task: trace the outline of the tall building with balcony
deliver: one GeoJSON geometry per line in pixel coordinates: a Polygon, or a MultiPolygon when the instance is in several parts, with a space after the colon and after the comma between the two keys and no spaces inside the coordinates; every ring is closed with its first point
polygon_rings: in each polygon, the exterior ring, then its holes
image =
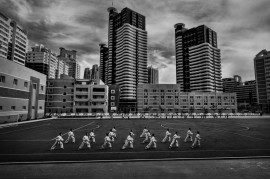
{"type": "Polygon", "coordinates": [[[270,51],[268,51],[264,49],[255,56],[254,60],[255,78],[256,82],[257,100],[258,104],[261,106],[261,110],[262,110],[265,112],[270,112],[270,51]]]}
{"type": "Polygon", "coordinates": [[[221,66],[220,49],[218,49],[217,40],[217,33],[211,29],[204,25],[203,25],[190,29],[185,28],[185,24],[179,23],[174,26],[175,30],[176,62],[176,76],[177,84],[180,84],[181,88],[181,91],[186,92],[198,91],[205,92],[222,92],[221,71],[221,66]]]}
{"type": "Polygon", "coordinates": [[[100,59],[99,74],[99,78],[106,84],[108,84],[108,72],[107,68],[108,62],[108,55],[109,51],[107,45],[102,43],[100,45],[99,43],[100,49],[100,59]]]}
{"type": "Polygon", "coordinates": [[[99,68],[97,64],[96,64],[92,66],[92,69],[88,68],[85,68],[84,74],[84,78],[82,79],[88,79],[92,80],[95,79],[99,79],[99,74],[100,76],[99,72],[99,68]]]}
{"type": "Polygon", "coordinates": [[[151,84],[159,84],[159,73],[158,68],[155,68],[151,66],[149,66],[148,69],[148,83],[151,84]]]}
{"type": "Polygon", "coordinates": [[[109,22],[108,43],[109,55],[107,69],[108,73],[108,85],[116,84],[120,86],[121,91],[120,96],[120,101],[124,107],[129,106],[134,110],[136,109],[136,92],[138,84],[143,84],[148,82],[147,75],[147,32],[145,29],[145,16],[142,15],[128,8],[124,8],[119,14],[117,10],[113,7],[108,8],[109,16],[109,22]]]}
{"type": "Polygon", "coordinates": [[[50,79],[52,78],[53,79],[57,78],[57,70],[56,72],[58,65],[58,59],[55,53],[53,53],[50,49],[46,48],[41,44],[42,45],[37,45],[34,47],[32,47],[32,51],[30,51],[27,53],[26,60],[26,67],[28,67],[39,72],[44,74],[48,76],[46,77],[50,79]]]}
{"type": "Polygon", "coordinates": [[[80,66],[76,59],[76,51],[74,50],[67,50],[64,48],[60,47],[60,55],[58,57],[59,60],[62,61],[66,66],[67,64],[69,68],[68,71],[68,75],[76,79],[80,79],[80,66]]]}
{"type": "Polygon", "coordinates": [[[103,84],[100,80],[95,80],[77,79],[74,86],[74,101],[73,112],[78,113],[107,113],[108,111],[108,86],[103,84]]]}
{"type": "Polygon", "coordinates": [[[0,123],[7,123],[27,120],[40,118],[44,118],[45,103],[46,81],[46,75],[43,74],[23,66],[17,63],[7,60],[6,58],[0,57],[0,123]]]}
{"type": "Polygon", "coordinates": [[[9,18],[0,12],[0,57],[2,57],[15,62],[22,65],[25,65],[25,58],[28,47],[28,42],[27,31],[23,29],[20,25],[17,24],[17,22],[9,18]]]}

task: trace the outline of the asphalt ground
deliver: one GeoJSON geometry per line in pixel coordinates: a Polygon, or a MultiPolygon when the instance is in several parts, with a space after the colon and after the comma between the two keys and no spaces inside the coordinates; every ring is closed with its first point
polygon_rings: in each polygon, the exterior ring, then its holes
{"type": "Polygon", "coordinates": [[[49,161],[53,162],[68,161],[92,161],[123,160],[138,159],[145,160],[169,158],[190,158],[233,157],[260,156],[270,156],[270,119],[253,118],[219,119],[130,119],[99,120],[101,119],[55,119],[46,121],[20,125],[12,127],[0,128],[0,141],[1,145],[0,152],[0,162],[40,162],[49,161]],[[76,143],[64,144],[64,150],[58,150],[50,151],[49,148],[53,145],[55,136],[56,137],[60,131],[64,134],[64,139],[68,138],[66,134],[70,128],[74,129],[76,139],[76,143]],[[142,144],[143,139],[139,137],[145,125],[156,137],[157,141],[157,149],[146,150],[144,149],[147,144],[142,144]],[[169,149],[169,143],[162,144],[161,142],[168,127],[172,133],[176,130],[181,137],[180,141],[179,148],[169,149]],[[117,130],[117,136],[112,149],[98,150],[103,143],[106,132],[115,126],[117,130]],[[195,137],[196,131],[200,131],[201,139],[201,148],[190,149],[191,142],[183,143],[188,128],[191,128],[195,137]],[[77,150],[82,140],[83,135],[88,132],[95,128],[96,140],[96,144],[91,143],[91,149],[77,150]],[[134,139],[134,149],[120,150],[131,128],[136,135],[134,139]]]}
{"type": "Polygon", "coordinates": [[[47,179],[51,178],[56,179],[100,179],[98,178],[107,179],[115,178],[120,179],[168,179],[185,179],[189,178],[194,179],[270,179],[270,159],[232,159],[230,160],[202,160],[180,161],[168,161],[128,162],[93,163],[85,163],[43,164],[4,165],[0,165],[0,178],[23,179],[23,178],[32,179],[47,179]]]}

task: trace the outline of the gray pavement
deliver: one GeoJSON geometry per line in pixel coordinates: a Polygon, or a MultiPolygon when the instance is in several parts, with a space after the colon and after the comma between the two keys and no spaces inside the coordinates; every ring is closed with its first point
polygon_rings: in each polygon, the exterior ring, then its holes
{"type": "Polygon", "coordinates": [[[158,161],[124,162],[113,162],[91,163],[75,163],[53,164],[33,164],[11,165],[0,165],[0,178],[13,178],[11,179],[20,178],[41,178],[45,179],[50,178],[58,179],[63,178],[71,178],[76,179],[83,178],[92,179],[103,178],[107,179],[114,178],[120,179],[125,178],[129,179],[140,178],[149,179],[147,178],[164,179],[168,178],[173,179],[175,178],[180,179],[190,178],[195,179],[201,179],[205,178],[210,179],[214,178],[217,179],[239,179],[237,178],[246,179],[257,179],[261,178],[268,179],[270,178],[270,159],[266,159],[242,159],[220,160],[205,160],[171,161],[158,161]]]}

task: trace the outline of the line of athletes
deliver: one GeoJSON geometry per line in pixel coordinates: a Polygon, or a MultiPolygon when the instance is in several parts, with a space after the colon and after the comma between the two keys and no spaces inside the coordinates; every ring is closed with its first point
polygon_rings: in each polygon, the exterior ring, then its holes
{"type": "MultiPolygon", "coordinates": [[[[157,141],[155,137],[155,134],[151,134],[149,130],[145,127],[143,130],[142,135],[141,133],[140,138],[145,138],[142,143],[148,143],[145,149],[150,149],[151,147],[156,149],[157,147],[157,141]]],[[[170,144],[169,148],[175,147],[178,148],[179,144],[178,139],[180,139],[180,135],[178,135],[176,131],[173,137],[169,130],[168,128],[162,141],[162,143],[170,142],[170,144]]],[[[104,139],[104,142],[100,148],[100,149],[104,149],[107,148],[112,149],[112,144],[116,138],[116,134],[117,130],[113,127],[108,134],[107,132],[106,135],[104,139]]],[[[96,143],[95,138],[94,130],[92,130],[88,136],[88,132],[83,136],[82,141],[82,142],[78,148],[78,150],[81,150],[84,146],[85,144],[88,149],[92,148],[91,147],[90,142],[95,143],[96,143]]],[[[191,148],[193,148],[196,146],[200,147],[200,140],[201,140],[199,131],[198,130],[193,143],[193,135],[191,128],[189,128],[186,135],[184,142],[192,142],[191,148]]],[[[127,148],[129,148],[133,149],[133,144],[135,135],[131,128],[131,130],[125,141],[123,146],[122,147],[123,150],[127,148]]],[[[64,149],[64,145],[63,144],[64,140],[62,137],[62,133],[58,133],[60,134],[55,138],[55,142],[51,148],[50,151],[54,150],[58,145],[60,149],[64,149]]],[[[64,143],[68,143],[71,139],[71,142],[75,143],[75,136],[72,129],[68,132],[68,137],[64,143]]]]}

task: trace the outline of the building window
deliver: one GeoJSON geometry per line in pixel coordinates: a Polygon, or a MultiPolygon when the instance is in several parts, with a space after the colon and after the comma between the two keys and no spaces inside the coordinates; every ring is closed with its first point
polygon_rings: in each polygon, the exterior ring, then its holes
{"type": "Polygon", "coordinates": [[[146,89],[144,89],[144,92],[148,92],[148,90],[146,89]]]}
{"type": "Polygon", "coordinates": [[[35,106],[32,106],[32,109],[35,109],[35,106]]]}
{"type": "Polygon", "coordinates": [[[49,85],[52,86],[53,86],[53,82],[50,82],[49,85]]]}
{"type": "Polygon", "coordinates": [[[115,96],[111,96],[111,100],[115,100],[115,96]]]}
{"type": "Polygon", "coordinates": [[[66,92],[64,92],[63,95],[66,95],[66,92]]]}
{"type": "Polygon", "coordinates": [[[63,102],[66,102],[66,99],[63,99],[63,102]]]}
{"type": "Polygon", "coordinates": [[[74,92],[74,89],[71,89],[71,92],[74,92]]]}
{"type": "Polygon", "coordinates": [[[41,91],[43,91],[44,87],[42,85],[41,87],[41,91]]]}
{"type": "Polygon", "coordinates": [[[23,106],[22,109],[25,110],[26,110],[26,106],[23,106]]]}
{"type": "Polygon", "coordinates": [[[111,90],[111,94],[115,94],[115,90],[111,90]]]}
{"type": "Polygon", "coordinates": [[[2,108],[4,107],[0,106],[0,110],[4,109],[2,108]]]}
{"type": "Polygon", "coordinates": [[[48,99],[52,99],[54,97],[52,96],[48,96],[48,99]]]}
{"type": "Polygon", "coordinates": [[[24,83],[24,87],[28,87],[28,82],[25,81],[24,83]]]}
{"type": "Polygon", "coordinates": [[[48,103],[48,106],[52,106],[52,103],[48,103]]]}
{"type": "Polygon", "coordinates": [[[13,85],[18,85],[18,79],[14,79],[13,81],[13,85]]]}
{"type": "Polygon", "coordinates": [[[38,108],[42,110],[42,106],[41,106],[38,108]]]}
{"type": "Polygon", "coordinates": [[[50,91],[52,94],[53,90],[54,89],[49,89],[49,93],[50,91]]]}
{"type": "Polygon", "coordinates": [[[63,106],[63,109],[67,108],[65,107],[67,106],[63,106]]]}
{"type": "Polygon", "coordinates": [[[64,86],[64,88],[67,88],[67,86],[64,86]]]}
{"type": "Polygon", "coordinates": [[[15,106],[11,106],[11,109],[14,110],[15,110],[15,106]]]}
{"type": "Polygon", "coordinates": [[[115,103],[113,102],[111,102],[111,106],[115,106],[115,103]]]}
{"type": "Polygon", "coordinates": [[[35,82],[33,85],[33,89],[37,89],[37,84],[35,82]]]}
{"type": "Polygon", "coordinates": [[[1,75],[0,78],[0,83],[5,83],[5,76],[1,75]]]}

